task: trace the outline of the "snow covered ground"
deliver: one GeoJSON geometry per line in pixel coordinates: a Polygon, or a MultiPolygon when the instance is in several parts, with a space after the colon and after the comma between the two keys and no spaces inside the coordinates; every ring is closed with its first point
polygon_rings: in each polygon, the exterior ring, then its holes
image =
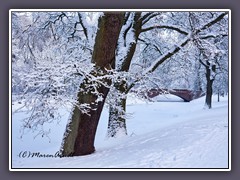
{"type": "Polygon", "coordinates": [[[221,98],[221,102],[217,102],[217,97],[213,97],[213,108],[210,110],[204,108],[204,97],[187,103],[173,96],[169,96],[169,102],[161,101],[164,97],[157,98],[158,102],[150,103],[146,103],[140,100],[129,97],[128,100],[127,112],[129,113],[129,118],[127,122],[128,136],[115,139],[106,139],[107,124],[108,116],[108,110],[106,107],[102,114],[97,132],[95,146],[96,152],[90,155],[79,157],[74,157],[56,158],[50,157],[46,158],[40,157],[27,158],[32,153],[38,153],[47,155],[53,155],[59,150],[68,117],[68,113],[64,111],[61,123],[49,124],[48,126],[52,128],[48,138],[37,137],[34,139],[31,132],[20,138],[20,134],[19,129],[20,125],[20,119],[24,117],[25,113],[17,113],[12,116],[12,168],[224,168],[228,169],[228,97],[221,98]]]}

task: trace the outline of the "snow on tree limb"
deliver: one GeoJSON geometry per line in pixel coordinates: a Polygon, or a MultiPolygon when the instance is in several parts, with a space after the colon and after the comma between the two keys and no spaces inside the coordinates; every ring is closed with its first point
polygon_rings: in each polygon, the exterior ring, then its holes
{"type": "Polygon", "coordinates": [[[180,26],[168,25],[160,25],[158,26],[153,26],[145,28],[141,30],[142,33],[150,30],[157,29],[168,29],[173,30],[185,35],[188,35],[189,33],[188,31],[184,29],[179,27],[180,26]]]}
{"type": "Polygon", "coordinates": [[[144,14],[143,12],[143,14],[140,19],[140,20],[142,24],[143,25],[150,21],[151,19],[161,14],[161,12],[148,12],[144,14]]]}
{"type": "MultiPolygon", "coordinates": [[[[208,23],[205,24],[201,27],[195,30],[194,32],[188,33],[187,37],[178,44],[155,60],[150,67],[149,67],[143,72],[143,76],[145,76],[147,74],[151,73],[158,68],[161,64],[174,55],[178,52],[189,42],[194,39],[196,35],[202,31],[207,29],[208,28],[212,26],[223,19],[226,14],[227,16],[228,12],[223,12],[225,13],[222,13],[215,18],[211,19],[208,23]]],[[[137,79],[128,87],[128,91],[127,92],[131,91],[129,90],[141,79],[137,79]]]]}
{"type": "Polygon", "coordinates": [[[187,37],[178,45],[177,45],[171,49],[171,50],[164,54],[155,61],[152,65],[152,66],[145,70],[145,74],[153,72],[156,68],[166,60],[175,54],[183,47],[193,38],[195,38],[194,36],[198,34],[200,32],[204,30],[218,22],[228,13],[226,12],[224,13],[223,13],[216,18],[215,18],[195,31],[196,32],[189,33],[187,37]]]}

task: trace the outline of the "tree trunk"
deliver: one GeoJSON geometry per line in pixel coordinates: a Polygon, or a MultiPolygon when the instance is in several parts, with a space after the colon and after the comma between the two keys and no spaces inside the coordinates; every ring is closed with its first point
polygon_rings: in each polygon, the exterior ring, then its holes
{"type": "Polygon", "coordinates": [[[216,65],[212,65],[212,68],[209,63],[206,64],[209,66],[206,66],[206,78],[207,82],[206,93],[205,105],[210,109],[212,108],[212,96],[213,92],[212,87],[214,81],[214,77],[212,75],[211,77],[211,72],[215,72],[216,70],[216,65]]]}
{"type": "MultiPolygon", "coordinates": [[[[125,116],[126,114],[126,97],[127,99],[126,95],[124,98],[116,99],[114,102],[114,104],[110,104],[109,111],[108,131],[107,134],[108,137],[115,137],[127,135],[126,120],[125,116]]],[[[121,84],[114,84],[115,87],[118,92],[118,93],[125,94],[126,88],[126,82],[124,81],[125,82],[121,82],[121,84]]]]}
{"type": "Polygon", "coordinates": [[[109,115],[108,132],[108,137],[117,137],[127,135],[126,120],[125,116],[126,108],[126,99],[121,99],[120,103],[116,105],[119,107],[119,108],[115,108],[112,106],[110,106],[109,115]],[[119,109],[120,107],[121,109],[121,111],[119,111],[119,109]]]}
{"type": "MultiPolygon", "coordinates": [[[[78,107],[75,107],[72,114],[72,118],[68,124],[65,132],[61,149],[61,156],[75,156],[91,154],[95,151],[94,142],[97,127],[103,107],[109,88],[100,83],[94,82],[89,82],[89,79],[85,78],[80,87],[85,90],[78,93],[78,104],[89,104],[91,108],[90,107],[89,115],[80,111],[78,107]],[[91,87],[95,86],[98,92],[102,94],[103,100],[99,102],[96,102],[97,98],[97,95],[93,93],[93,89],[87,89],[87,87],[91,87]]],[[[109,69],[109,68],[115,59],[115,51],[119,34],[121,28],[124,15],[123,13],[105,13],[99,21],[99,25],[94,47],[92,61],[95,65],[95,69],[90,73],[94,76],[99,76],[103,75],[107,73],[105,69],[109,69]]],[[[106,79],[102,82],[110,84],[110,80],[106,79]]]]}
{"type": "MultiPolygon", "coordinates": [[[[116,99],[114,106],[110,104],[109,111],[108,131],[107,134],[108,137],[117,137],[120,132],[122,136],[123,134],[127,135],[126,120],[125,116],[126,110],[126,98],[122,98],[120,99],[116,99]]],[[[134,21],[133,25],[135,42],[131,43],[129,48],[128,53],[125,58],[121,65],[117,71],[124,71],[128,72],[130,67],[131,62],[135,52],[138,39],[138,38],[140,34],[142,25],[142,21],[139,20],[141,16],[141,13],[137,12],[134,17],[134,21]]],[[[126,82],[122,81],[119,83],[114,83],[114,88],[122,94],[125,94],[127,89],[126,84],[126,82]]]]}
{"type": "Polygon", "coordinates": [[[213,80],[210,79],[210,75],[208,74],[210,74],[210,70],[208,68],[207,71],[206,76],[207,80],[206,95],[205,104],[210,110],[212,107],[212,88],[213,80]]]}

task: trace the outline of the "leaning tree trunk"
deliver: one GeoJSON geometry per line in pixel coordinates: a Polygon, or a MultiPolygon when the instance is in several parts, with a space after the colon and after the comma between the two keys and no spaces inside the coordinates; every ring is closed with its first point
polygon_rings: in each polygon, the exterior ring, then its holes
{"type": "MultiPolygon", "coordinates": [[[[89,115],[80,111],[78,107],[75,107],[72,114],[72,118],[68,124],[65,132],[61,149],[61,156],[75,156],[91,154],[95,151],[94,142],[97,127],[106,97],[108,93],[109,89],[105,86],[99,83],[89,81],[89,79],[84,79],[81,85],[80,84],[80,89],[85,89],[85,91],[80,91],[78,94],[78,103],[83,104],[85,103],[90,105],[89,115]],[[100,102],[96,102],[97,98],[97,95],[93,93],[93,90],[87,88],[92,86],[96,86],[98,92],[102,94],[103,99],[104,100],[100,102]]],[[[96,36],[94,48],[93,53],[92,61],[95,65],[95,69],[90,73],[94,76],[101,76],[107,73],[105,69],[108,69],[115,59],[115,51],[119,34],[121,28],[124,15],[123,13],[106,13],[100,18],[98,31],[96,36]]],[[[102,81],[105,83],[110,83],[110,80],[106,79],[102,81]]]]}
{"type": "MultiPolygon", "coordinates": [[[[126,116],[125,118],[126,108],[126,99],[127,97],[119,99],[115,99],[115,103],[114,105],[110,104],[109,111],[109,116],[108,127],[107,136],[110,137],[114,137],[118,136],[119,132],[122,135],[127,135],[126,116]]],[[[141,30],[142,25],[142,21],[140,20],[141,16],[141,12],[136,12],[134,18],[133,28],[135,35],[134,33],[135,42],[131,43],[127,54],[121,65],[118,69],[115,70],[119,71],[123,71],[128,72],[133,57],[136,49],[137,43],[141,30]]],[[[120,81],[122,82],[114,83],[114,87],[119,93],[127,95],[127,86],[125,81],[120,81]]]]}

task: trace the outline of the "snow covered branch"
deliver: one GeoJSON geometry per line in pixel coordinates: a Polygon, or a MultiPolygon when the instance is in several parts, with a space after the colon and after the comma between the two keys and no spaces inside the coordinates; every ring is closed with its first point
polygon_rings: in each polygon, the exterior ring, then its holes
{"type": "Polygon", "coordinates": [[[176,31],[182,34],[187,35],[189,34],[189,32],[185,30],[184,29],[179,27],[180,26],[168,25],[162,25],[158,26],[154,26],[145,28],[141,30],[142,33],[150,30],[157,29],[167,29],[176,31]]]}
{"type": "MultiPolygon", "coordinates": [[[[202,31],[203,31],[212,26],[223,19],[226,14],[227,16],[227,12],[223,12],[225,13],[222,13],[218,16],[215,18],[211,19],[208,23],[204,24],[204,25],[193,32],[189,33],[188,33],[187,37],[178,44],[173,47],[168,51],[155,60],[151,65],[151,66],[144,70],[143,75],[144,76],[148,74],[153,72],[154,71],[163,63],[168,59],[170,58],[178,52],[191,41],[195,39],[196,35],[197,35],[202,31]]],[[[128,90],[129,93],[130,89],[141,79],[136,79],[133,83],[129,85],[128,90]]]]}
{"type": "Polygon", "coordinates": [[[148,12],[143,15],[142,16],[140,19],[142,24],[143,25],[150,21],[151,19],[161,14],[161,12],[148,12]]]}
{"type": "Polygon", "coordinates": [[[179,44],[172,48],[172,49],[161,56],[154,62],[153,63],[148,69],[146,69],[144,74],[150,73],[152,72],[161,64],[166,60],[171,57],[175,54],[180,51],[181,48],[185,46],[188,42],[195,38],[196,35],[200,32],[212,26],[218,22],[223,19],[223,18],[227,13],[228,12],[224,12],[216,18],[215,18],[195,31],[196,32],[189,33],[187,37],[179,44]]]}

